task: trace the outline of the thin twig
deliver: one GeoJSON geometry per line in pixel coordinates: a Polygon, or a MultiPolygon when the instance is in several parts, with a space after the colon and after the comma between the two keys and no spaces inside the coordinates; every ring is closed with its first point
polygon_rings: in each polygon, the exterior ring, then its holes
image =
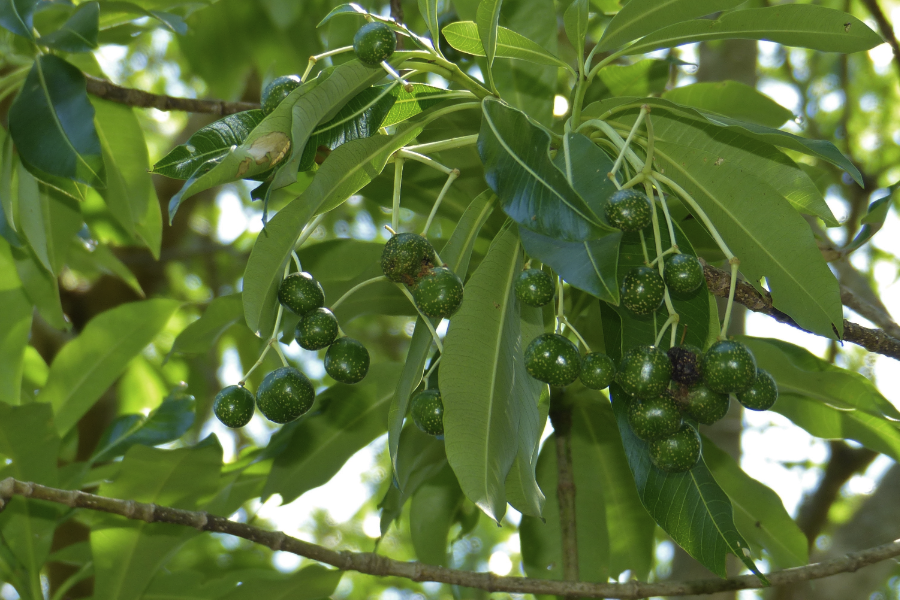
{"type": "MultiPolygon", "coordinates": [[[[644,583],[634,581],[626,583],[594,583],[544,580],[521,577],[501,577],[489,572],[470,572],[413,562],[394,560],[374,553],[340,552],[294,538],[279,531],[270,531],[203,512],[197,512],[99,496],[78,491],[63,490],[8,478],[0,482],[0,499],[8,499],[15,495],[58,503],[74,508],[83,508],[120,515],[129,519],[188,526],[199,530],[229,534],[280,551],[288,552],[345,570],[378,576],[394,576],[420,582],[430,581],[491,591],[632,600],[654,596],[684,596],[763,587],[762,583],[754,574],[722,579],[709,579],[686,582],[644,583]]],[[[805,566],[771,572],[767,576],[772,586],[777,586],[823,578],[842,573],[854,572],[863,567],[900,556],[900,540],[848,554],[842,557],[805,566]]]]}
{"type": "Polygon", "coordinates": [[[872,15],[876,22],[879,32],[891,47],[894,55],[894,63],[900,74],[900,45],[892,27],[878,3],[877,0],[863,0],[863,3],[872,15]]]}
{"type": "Polygon", "coordinates": [[[204,113],[222,116],[259,108],[260,104],[244,102],[229,102],[218,100],[204,100],[176,97],[151,93],[136,89],[116,85],[108,81],[85,74],[87,92],[97,97],[129,106],[144,108],[155,108],[162,111],[179,111],[195,113],[204,113]]]}

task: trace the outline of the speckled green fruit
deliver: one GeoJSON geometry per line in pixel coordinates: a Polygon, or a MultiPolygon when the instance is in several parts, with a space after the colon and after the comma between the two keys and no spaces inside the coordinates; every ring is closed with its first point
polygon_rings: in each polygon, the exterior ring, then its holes
{"type": "Polygon", "coordinates": [[[682,345],[670,348],[667,353],[672,365],[672,380],[687,385],[694,385],[702,380],[701,367],[702,351],[694,345],[682,345]]]}
{"type": "Polygon", "coordinates": [[[645,441],[651,441],[667,437],[678,431],[683,422],[682,414],[674,400],[667,395],[662,395],[657,397],[641,399],[635,398],[631,400],[628,406],[628,422],[636,436],[645,441]]]}
{"type": "Polygon", "coordinates": [[[587,387],[591,389],[600,390],[607,388],[613,382],[616,372],[615,362],[607,355],[599,352],[593,352],[585,355],[582,359],[582,367],[580,377],[580,381],[587,387]]]}
{"type": "Polygon", "coordinates": [[[612,226],[626,232],[636,232],[644,229],[651,224],[651,205],[646,195],[638,190],[630,189],[624,189],[616,192],[610,197],[606,205],[605,212],[607,218],[612,226]]]}
{"type": "Polygon", "coordinates": [[[684,424],[676,433],[671,436],[650,443],[649,450],[651,460],[656,467],[667,472],[685,472],[694,467],[700,459],[701,451],[701,443],[699,435],[690,425],[684,424]]]}
{"type": "Polygon", "coordinates": [[[225,388],[216,395],[214,405],[214,413],[220,422],[231,428],[239,428],[245,426],[251,419],[254,413],[255,401],[253,394],[243,386],[233,385],[225,388]]]}
{"type": "Polygon", "coordinates": [[[274,78],[263,90],[261,96],[261,103],[265,114],[269,114],[292,92],[302,84],[301,78],[297,75],[290,75],[274,78]]]}
{"type": "Polygon", "coordinates": [[[422,431],[427,434],[436,436],[443,435],[444,431],[442,418],[444,411],[440,391],[436,389],[429,389],[416,394],[411,401],[411,410],[414,421],[417,427],[422,431]]]}
{"type": "Polygon", "coordinates": [[[336,338],[338,334],[338,320],[329,309],[321,307],[302,316],[295,329],[295,339],[302,348],[309,350],[318,350],[329,346],[336,338]]]}
{"type": "Polygon", "coordinates": [[[381,264],[383,273],[392,281],[412,286],[432,268],[435,255],[433,247],[423,236],[411,233],[399,233],[391,237],[386,243],[382,253],[381,264]]]}
{"type": "Polygon", "coordinates": [[[425,315],[435,318],[449,318],[458,310],[463,300],[463,281],[447,267],[435,267],[432,271],[420,279],[414,291],[414,298],[416,305],[425,315]]]}
{"type": "Polygon", "coordinates": [[[312,275],[306,272],[299,272],[288,275],[281,283],[278,290],[278,298],[281,304],[296,314],[302,316],[324,306],[325,296],[322,286],[312,275]]]}
{"type": "Polygon", "coordinates": [[[536,307],[541,307],[546,305],[553,299],[556,289],[556,285],[551,275],[547,272],[540,269],[526,269],[517,276],[514,286],[516,297],[523,303],[529,306],[536,307]]]}
{"type": "Polygon", "coordinates": [[[678,294],[688,294],[698,289],[705,279],[702,265],[696,257],[686,254],[675,254],[666,259],[664,273],[665,283],[671,292],[678,294]]]}
{"type": "Polygon", "coordinates": [[[256,400],[257,406],[265,417],[271,421],[282,424],[290,422],[305,414],[311,407],[315,398],[315,391],[311,381],[302,373],[293,367],[282,367],[267,374],[258,388],[256,400]]]}
{"type": "Polygon", "coordinates": [[[688,389],[684,397],[688,416],[705,425],[711,425],[724,417],[728,412],[730,405],[729,395],[712,391],[705,385],[700,383],[688,389]]]}
{"type": "Polygon", "coordinates": [[[336,381],[347,384],[357,383],[365,377],[369,369],[370,357],[366,348],[357,340],[347,337],[342,337],[331,344],[326,353],[324,361],[325,371],[336,381]]]}
{"type": "Polygon", "coordinates": [[[526,348],[524,356],[526,371],[536,379],[554,386],[564,386],[572,383],[578,378],[582,366],[581,357],[576,346],[569,340],[561,335],[553,333],[544,333],[535,338],[526,348]]]}
{"type": "Polygon", "coordinates": [[[657,270],[647,267],[638,267],[631,270],[625,275],[621,289],[621,303],[630,311],[638,315],[647,315],[656,311],[662,304],[665,293],[665,283],[657,270]]]}
{"type": "Polygon", "coordinates": [[[395,34],[386,24],[379,22],[371,22],[361,27],[354,36],[353,46],[356,56],[363,62],[370,65],[377,65],[391,56],[396,48],[397,42],[395,34]]]}
{"type": "Polygon", "coordinates": [[[737,393],[742,392],[750,387],[756,379],[757,368],[754,356],[747,347],[738,342],[730,340],[724,340],[714,343],[705,354],[701,363],[701,368],[704,383],[713,391],[721,393],[737,393]]]}
{"type": "Polygon", "coordinates": [[[647,398],[659,396],[668,388],[671,376],[671,364],[667,355],[656,347],[643,346],[632,349],[625,353],[620,363],[616,377],[616,381],[626,393],[641,398],[647,398]]]}
{"type": "Polygon", "coordinates": [[[778,390],[777,385],[773,377],[766,370],[758,369],[756,381],[747,389],[742,392],[735,394],[738,400],[746,409],[757,411],[764,411],[769,409],[774,405],[778,398],[778,390]]]}

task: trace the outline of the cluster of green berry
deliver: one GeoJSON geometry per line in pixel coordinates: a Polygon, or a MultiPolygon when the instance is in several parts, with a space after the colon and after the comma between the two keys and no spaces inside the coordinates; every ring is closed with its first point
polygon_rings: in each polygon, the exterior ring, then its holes
{"type": "Polygon", "coordinates": [[[774,379],[765,371],[757,368],[754,356],[746,346],[736,341],[724,340],[715,343],[704,353],[698,348],[688,345],[672,347],[667,353],[655,347],[646,346],[631,349],[622,358],[615,381],[629,396],[627,401],[628,421],[635,435],[648,443],[651,461],[660,469],[669,472],[687,471],[698,462],[701,452],[701,440],[695,428],[685,422],[685,417],[709,426],[724,417],[729,410],[731,393],[746,408],[759,411],[768,410],[777,401],[778,391],[774,379]]]}
{"type": "MultiPolygon", "coordinates": [[[[704,275],[702,266],[696,257],[676,252],[665,259],[664,277],[660,275],[659,270],[648,266],[635,267],[625,275],[621,290],[621,302],[633,314],[642,315],[653,314],[663,303],[666,289],[675,294],[681,295],[692,293],[704,283],[704,275]]],[[[650,226],[652,221],[651,205],[646,195],[638,190],[624,189],[614,193],[607,202],[605,212],[610,224],[625,232],[634,232],[641,231],[650,226]]]]}

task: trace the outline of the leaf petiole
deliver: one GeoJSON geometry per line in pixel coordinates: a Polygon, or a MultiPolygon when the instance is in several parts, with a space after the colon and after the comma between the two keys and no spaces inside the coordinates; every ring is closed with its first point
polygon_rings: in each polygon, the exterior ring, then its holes
{"type": "Polygon", "coordinates": [[[584,347],[587,353],[592,352],[589,346],[585,340],[575,327],[569,322],[567,318],[563,316],[562,321],[575,335],[580,342],[584,347]]]}
{"type": "Polygon", "coordinates": [[[308,65],[304,73],[301,78],[301,83],[305,83],[308,77],[318,60],[322,59],[342,53],[353,50],[353,46],[345,46],[316,55],[310,57],[308,65]]]}
{"type": "Polygon", "coordinates": [[[408,146],[403,149],[403,151],[414,152],[421,154],[425,154],[466,147],[476,144],[479,136],[477,133],[472,135],[459,137],[440,141],[417,145],[408,146]]]}
{"type": "Polygon", "coordinates": [[[346,292],[336,301],[329,307],[333,311],[349,297],[356,292],[365,287],[372,284],[389,280],[386,276],[382,275],[382,276],[375,277],[364,281],[356,285],[346,292]]]}

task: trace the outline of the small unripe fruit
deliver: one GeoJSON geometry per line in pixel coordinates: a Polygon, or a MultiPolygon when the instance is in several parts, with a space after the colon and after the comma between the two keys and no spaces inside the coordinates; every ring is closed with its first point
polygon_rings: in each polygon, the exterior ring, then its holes
{"type": "Polygon", "coordinates": [[[580,377],[581,382],[587,387],[591,389],[600,390],[607,388],[615,379],[616,371],[615,363],[608,355],[598,352],[594,352],[585,355],[582,359],[582,367],[580,377]]]}
{"type": "Polygon", "coordinates": [[[650,442],[649,451],[652,463],[661,470],[667,472],[685,472],[694,467],[700,459],[701,451],[701,441],[698,433],[689,424],[685,424],[674,434],[666,438],[650,442]]]}
{"type": "Polygon", "coordinates": [[[665,283],[671,292],[678,294],[687,294],[696,290],[704,283],[705,279],[702,265],[696,257],[685,254],[675,254],[666,259],[664,273],[665,283]]]}
{"type": "Polygon", "coordinates": [[[764,411],[769,409],[774,405],[778,398],[778,390],[777,385],[773,377],[766,370],[758,369],[756,381],[747,389],[735,395],[740,402],[746,409],[757,411],[764,411]]]}
{"type": "Polygon", "coordinates": [[[611,225],[625,232],[634,232],[642,230],[649,226],[652,220],[650,203],[646,195],[638,190],[630,189],[623,189],[616,192],[610,197],[606,205],[605,213],[611,225]]]}
{"type": "Polygon", "coordinates": [[[616,380],[626,393],[639,398],[647,398],[659,396],[668,388],[671,376],[671,363],[667,355],[656,347],[643,346],[631,349],[623,356],[616,376],[616,380]]]}
{"type": "Polygon", "coordinates": [[[356,56],[363,62],[369,65],[376,66],[391,56],[396,48],[397,42],[395,34],[386,24],[379,22],[373,22],[363,25],[354,36],[353,46],[356,56]]]}
{"type": "Polygon", "coordinates": [[[435,267],[432,271],[420,279],[414,291],[414,298],[416,305],[424,315],[435,318],[450,318],[459,308],[463,299],[463,281],[447,267],[435,267]]]}
{"type": "Polygon", "coordinates": [[[410,233],[398,233],[388,240],[383,250],[381,260],[382,271],[391,281],[412,286],[433,267],[435,254],[432,245],[421,235],[410,233]]]}
{"type": "Polygon", "coordinates": [[[685,385],[694,385],[702,380],[701,367],[702,351],[695,346],[689,345],[683,345],[670,348],[667,353],[672,364],[672,380],[685,385]]]}
{"type": "Polygon", "coordinates": [[[756,379],[757,369],[755,358],[747,347],[738,342],[730,340],[722,340],[712,345],[704,355],[701,364],[701,369],[704,383],[713,391],[721,393],[739,393],[749,388],[756,379]]]}
{"type": "Polygon", "coordinates": [[[261,102],[265,114],[269,114],[292,92],[303,83],[298,75],[289,75],[275,78],[263,89],[261,96],[261,102]]]}
{"type": "Polygon", "coordinates": [[[665,283],[657,270],[647,267],[638,267],[631,270],[625,275],[621,289],[621,300],[626,309],[638,315],[648,315],[659,309],[663,302],[665,291],[665,283]]]}
{"type": "Polygon", "coordinates": [[[547,272],[540,269],[528,269],[521,272],[517,277],[515,283],[515,293],[517,298],[523,303],[529,306],[536,307],[542,307],[549,303],[554,297],[556,286],[552,276],[547,272]]]}
{"type": "Polygon", "coordinates": [[[444,431],[442,419],[444,411],[440,391],[436,389],[429,389],[416,394],[411,401],[411,409],[414,421],[417,427],[425,433],[434,436],[443,435],[444,431]]]}
{"type": "Polygon", "coordinates": [[[536,379],[554,386],[564,386],[572,383],[577,379],[581,371],[581,357],[576,346],[569,340],[561,335],[553,333],[544,333],[535,338],[528,346],[525,351],[524,356],[526,371],[536,379]]]}
{"type": "Polygon", "coordinates": [[[266,418],[276,423],[284,424],[293,421],[307,412],[314,402],[315,392],[313,385],[305,375],[293,367],[282,367],[267,374],[257,390],[257,406],[266,418]]]}
{"type": "Polygon", "coordinates": [[[239,428],[245,426],[252,418],[254,412],[255,402],[253,394],[243,386],[233,385],[225,388],[216,395],[214,405],[214,413],[220,422],[231,428],[239,428]]]}
{"type": "Polygon", "coordinates": [[[324,306],[325,296],[322,286],[311,274],[304,272],[295,272],[285,277],[278,289],[278,298],[281,304],[296,314],[302,316],[324,306]]]}
{"type": "Polygon", "coordinates": [[[636,436],[645,441],[651,441],[667,437],[678,431],[683,421],[682,415],[676,403],[667,394],[651,398],[641,399],[635,398],[630,401],[628,408],[628,422],[636,436]]]}
{"type": "Polygon", "coordinates": [[[318,308],[302,316],[295,329],[295,339],[302,348],[309,350],[318,350],[326,347],[333,343],[338,334],[338,320],[328,308],[318,308]]]}
{"type": "Polygon", "coordinates": [[[709,389],[706,385],[700,383],[687,390],[684,399],[688,416],[705,425],[711,425],[724,417],[728,412],[730,405],[729,395],[715,392],[709,389]]]}
{"type": "Polygon", "coordinates": [[[357,340],[347,337],[342,337],[331,344],[326,353],[324,361],[324,367],[329,376],[341,383],[350,384],[358,383],[365,377],[369,369],[370,357],[366,348],[357,340]]]}

